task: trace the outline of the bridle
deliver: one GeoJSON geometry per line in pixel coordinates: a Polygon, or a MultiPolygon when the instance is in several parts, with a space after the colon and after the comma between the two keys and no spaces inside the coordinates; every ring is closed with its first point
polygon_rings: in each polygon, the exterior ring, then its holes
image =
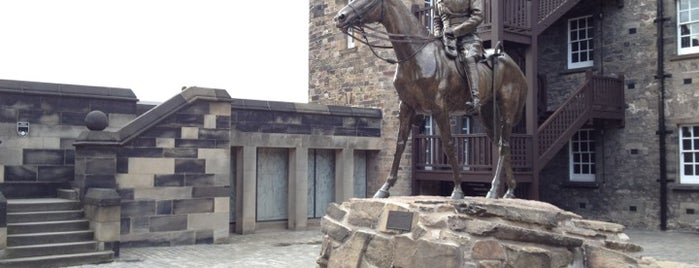
{"type": "Polygon", "coordinates": [[[364,25],[364,15],[370,10],[374,8],[377,4],[381,6],[381,12],[377,23],[383,22],[385,13],[384,0],[374,0],[364,7],[365,8],[360,9],[354,6],[352,1],[347,4],[356,16],[354,20],[348,23],[349,26],[343,29],[342,32],[357,41],[368,46],[373,54],[378,58],[391,64],[403,63],[413,58],[430,43],[440,39],[439,37],[429,37],[400,34],[393,34],[376,29],[376,28],[364,25]],[[413,54],[403,59],[391,59],[380,56],[375,50],[376,48],[381,49],[392,49],[393,46],[378,45],[370,42],[369,37],[385,41],[397,43],[404,43],[421,44],[421,47],[413,52],[413,54]],[[361,39],[353,34],[357,32],[361,35],[361,39]],[[349,32],[349,28],[353,29],[352,33],[349,32]],[[371,31],[372,32],[367,32],[365,28],[371,31]]]}

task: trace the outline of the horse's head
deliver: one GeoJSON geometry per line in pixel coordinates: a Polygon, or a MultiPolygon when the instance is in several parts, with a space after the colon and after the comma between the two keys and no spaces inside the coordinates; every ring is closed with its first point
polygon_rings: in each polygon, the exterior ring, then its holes
{"type": "Polygon", "coordinates": [[[384,13],[383,0],[349,0],[348,4],[340,10],[334,18],[337,27],[345,30],[353,26],[361,25],[369,23],[380,22],[383,18],[384,13]]]}

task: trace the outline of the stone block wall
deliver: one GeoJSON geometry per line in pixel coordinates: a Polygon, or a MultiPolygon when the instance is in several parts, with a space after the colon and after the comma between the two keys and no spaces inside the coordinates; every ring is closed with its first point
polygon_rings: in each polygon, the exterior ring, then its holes
{"type": "Polygon", "coordinates": [[[76,143],[76,159],[78,163],[76,183],[83,191],[90,187],[116,188],[121,198],[121,244],[127,246],[164,245],[175,245],[219,242],[227,237],[229,232],[230,140],[230,98],[225,91],[201,88],[189,88],[114,132],[104,131],[90,131],[82,134],[76,143]]]}
{"type": "Polygon", "coordinates": [[[347,106],[303,104],[249,100],[234,100],[232,107],[232,128],[242,132],[275,133],[312,135],[349,136],[370,137],[380,137],[382,114],[380,110],[348,107],[347,106]]]}
{"type": "Polygon", "coordinates": [[[26,197],[55,196],[57,187],[67,187],[73,179],[75,150],[71,144],[79,134],[86,129],[84,122],[85,115],[92,110],[104,111],[113,122],[109,128],[119,127],[119,123],[136,117],[137,99],[130,89],[43,83],[5,80],[0,80],[0,190],[9,198],[26,197]],[[17,132],[17,122],[29,122],[29,134],[21,137],[17,132]]]}

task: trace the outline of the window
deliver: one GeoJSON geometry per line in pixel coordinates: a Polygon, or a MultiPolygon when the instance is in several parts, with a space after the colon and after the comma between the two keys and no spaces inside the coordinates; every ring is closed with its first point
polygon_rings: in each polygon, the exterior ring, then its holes
{"type": "Polygon", "coordinates": [[[699,0],[679,0],[677,3],[678,15],[677,22],[678,34],[677,32],[678,40],[678,54],[699,53],[699,0]]]}
{"type": "Polygon", "coordinates": [[[426,27],[427,30],[431,33],[433,33],[434,21],[433,23],[434,13],[434,8],[432,8],[434,4],[433,2],[435,1],[431,0],[424,0],[424,8],[427,9],[423,16],[423,22],[426,27]]]}
{"type": "Polygon", "coordinates": [[[431,170],[434,163],[436,151],[435,153],[435,132],[435,127],[432,115],[428,115],[430,116],[425,116],[424,124],[423,128],[424,130],[423,134],[429,136],[425,145],[425,170],[431,170]]]}
{"type": "Polygon", "coordinates": [[[571,182],[594,182],[596,178],[595,173],[596,173],[595,154],[594,130],[590,129],[580,129],[573,137],[569,143],[569,177],[571,182]]]}
{"type": "Polygon", "coordinates": [[[680,183],[699,184],[699,126],[681,126],[679,138],[680,138],[679,150],[680,156],[680,183]]]}
{"type": "Polygon", "coordinates": [[[571,69],[587,67],[593,66],[593,21],[592,16],[585,16],[568,20],[568,68],[571,69]]]}
{"type": "MultiPolygon", "coordinates": [[[[469,139],[464,137],[463,142],[463,170],[470,170],[469,164],[472,164],[470,160],[473,158],[470,155],[469,150],[471,149],[469,145],[469,139]]],[[[462,134],[471,134],[471,118],[467,116],[461,116],[460,118],[460,122],[459,126],[460,128],[459,133],[462,134]]]]}

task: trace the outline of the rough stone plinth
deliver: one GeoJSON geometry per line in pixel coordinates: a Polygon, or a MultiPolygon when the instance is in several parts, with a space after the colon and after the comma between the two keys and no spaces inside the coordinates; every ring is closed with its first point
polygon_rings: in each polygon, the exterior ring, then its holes
{"type": "Polygon", "coordinates": [[[459,200],[433,196],[408,196],[383,199],[352,199],[341,204],[331,204],[321,222],[321,231],[325,234],[318,263],[322,267],[539,267],[660,267],[654,260],[637,258],[627,254],[640,251],[641,247],[630,242],[622,225],[606,222],[586,220],[577,215],[544,202],[516,199],[489,199],[478,197],[469,197],[459,200]],[[392,210],[412,214],[412,218],[388,216],[392,210]]]}

